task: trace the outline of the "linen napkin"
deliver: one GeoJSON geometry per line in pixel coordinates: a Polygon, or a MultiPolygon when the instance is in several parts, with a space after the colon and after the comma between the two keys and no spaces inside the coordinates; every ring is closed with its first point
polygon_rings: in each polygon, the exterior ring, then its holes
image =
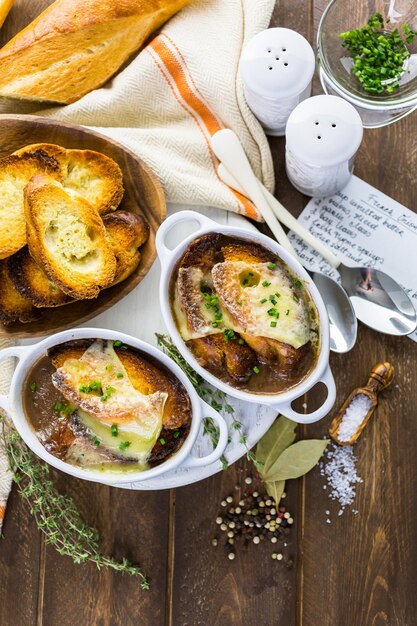
{"type": "MultiPolygon", "coordinates": [[[[216,172],[217,162],[210,148],[210,137],[223,126],[233,129],[240,138],[256,175],[272,192],[274,184],[273,164],[267,140],[260,125],[246,104],[238,74],[238,65],[243,46],[258,32],[268,27],[276,0],[194,0],[167,23],[160,33],[104,87],[93,91],[75,103],[46,109],[40,105],[4,99],[0,101],[0,113],[33,113],[90,127],[124,144],[145,161],[159,178],[170,202],[218,207],[236,212],[258,220],[260,216],[248,200],[222,183],[216,172]]],[[[0,450],[0,528],[11,483],[4,452],[0,450]]],[[[12,371],[9,365],[0,364],[0,385],[7,387],[12,371]]]]}

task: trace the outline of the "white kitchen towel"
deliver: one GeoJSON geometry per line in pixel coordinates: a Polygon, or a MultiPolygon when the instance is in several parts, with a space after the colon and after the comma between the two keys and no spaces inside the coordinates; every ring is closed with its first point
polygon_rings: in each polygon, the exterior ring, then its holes
{"type": "Polygon", "coordinates": [[[232,128],[240,138],[256,174],[271,191],[274,185],[273,165],[267,140],[260,125],[246,104],[238,69],[242,48],[256,33],[268,27],[275,0],[194,0],[167,23],[160,33],[120,72],[103,87],[91,92],[73,104],[41,110],[39,106],[2,101],[0,112],[17,112],[17,108],[57,119],[88,126],[123,143],[147,162],[161,180],[169,202],[212,206],[232,210],[255,219],[261,219],[252,204],[239,194],[235,193],[219,180],[216,170],[216,160],[210,149],[209,142],[211,135],[223,126],[232,128]]]}
{"type": "MultiPolygon", "coordinates": [[[[217,176],[216,160],[210,149],[209,141],[212,134],[222,127],[232,128],[239,136],[256,174],[272,192],[274,184],[273,164],[267,140],[260,125],[246,104],[238,71],[239,60],[243,46],[258,32],[268,27],[276,0],[194,0],[165,25],[161,32],[121,71],[103,87],[92,92],[73,104],[45,109],[38,105],[3,99],[0,103],[0,113],[34,113],[90,127],[123,143],[150,165],[160,180],[170,202],[218,207],[234,211],[255,219],[260,219],[253,205],[242,196],[230,190],[217,176]]],[[[11,483],[4,453],[0,449],[0,528],[11,483]]],[[[0,385],[7,389],[13,371],[9,365],[0,364],[0,385]]]]}

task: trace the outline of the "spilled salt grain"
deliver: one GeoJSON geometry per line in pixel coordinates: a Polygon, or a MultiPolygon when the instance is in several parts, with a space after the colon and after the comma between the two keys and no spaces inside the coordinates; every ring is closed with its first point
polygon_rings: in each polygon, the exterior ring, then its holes
{"type": "Polygon", "coordinates": [[[369,397],[362,393],[355,396],[352,401],[348,406],[341,421],[338,432],[338,437],[339,441],[344,442],[349,441],[365,418],[372,405],[372,401],[369,397]]]}
{"type": "Polygon", "coordinates": [[[356,484],[363,482],[357,473],[356,468],[356,460],[354,455],[352,446],[345,446],[329,445],[325,452],[325,460],[320,461],[320,473],[325,478],[330,490],[328,494],[331,499],[337,501],[340,506],[339,515],[342,514],[346,506],[350,506],[354,501],[356,493],[356,484]]]}

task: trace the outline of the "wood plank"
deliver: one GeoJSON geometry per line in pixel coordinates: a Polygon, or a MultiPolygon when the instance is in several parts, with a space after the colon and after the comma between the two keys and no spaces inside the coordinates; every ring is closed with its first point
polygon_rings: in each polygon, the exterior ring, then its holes
{"type": "Polygon", "coordinates": [[[86,521],[101,530],[103,551],[120,559],[125,557],[140,565],[149,576],[151,588],[148,592],[141,590],[138,579],[105,570],[98,571],[94,564],[76,565],[67,557],[62,557],[51,547],[46,547],[42,620],[42,626],[72,626],[76,624],[89,624],[134,626],[139,623],[161,626],[165,624],[165,601],[169,521],[170,513],[169,492],[138,492],[107,487],[71,478],[54,471],[60,491],[74,497],[86,521]]]}
{"type": "MultiPolygon", "coordinates": [[[[316,469],[305,478],[303,492],[304,509],[300,547],[303,557],[300,561],[298,623],[302,626],[388,625],[403,626],[414,624],[417,605],[414,591],[416,579],[414,564],[417,554],[417,533],[414,521],[416,514],[415,494],[417,486],[417,469],[414,461],[417,451],[415,410],[416,345],[407,338],[384,337],[360,325],[358,340],[354,350],[347,355],[332,355],[331,362],[338,388],[338,402],[329,418],[305,429],[306,436],[322,437],[338,407],[353,388],[364,384],[373,365],[378,361],[390,360],[396,369],[396,378],[393,386],[385,392],[379,408],[354,448],[358,470],[364,481],[357,489],[355,505],[359,512],[356,516],[349,509],[339,518],[337,503],[331,501],[323,488],[324,480],[316,469]],[[326,523],[326,510],[330,510],[331,525],[326,523]]],[[[356,174],[413,210],[417,194],[412,181],[416,166],[416,147],[411,139],[417,130],[417,117],[413,115],[400,122],[380,130],[367,130],[356,163],[356,174]]],[[[321,0],[315,2],[315,24],[327,3],[321,0]]]]}
{"type": "MultiPolygon", "coordinates": [[[[290,626],[295,623],[296,559],[297,524],[292,528],[285,540],[288,544],[285,548],[281,539],[275,545],[266,540],[258,545],[251,543],[246,547],[240,542],[236,542],[236,559],[230,562],[224,543],[224,536],[214,521],[221,508],[220,501],[231,494],[236,504],[246,489],[245,476],[254,474],[253,465],[242,460],[222,473],[202,482],[177,490],[176,496],[175,545],[175,561],[173,591],[173,619],[168,623],[177,626],[228,626],[244,624],[248,626],[284,624],[290,626]],[[273,560],[270,555],[274,552],[282,552],[286,557],[281,561],[273,560]],[[215,548],[211,544],[212,538],[218,538],[219,543],[215,548]],[[234,485],[239,485],[240,489],[236,490],[234,485]]],[[[296,509],[297,489],[291,489],[285,502],[291,512],[296,509]]]]}
{"type": "Polygon", "coordinates": [[[38,612],[42,608],[39,604],[40,571],[42,567],[42,543],[41,536],[30,514],[27,506],[18,494],[15,485],[9,498],[7,513],[0,541],[0,623],[5,626],[20,625],[31,625],[37,623],[38,612]]]}

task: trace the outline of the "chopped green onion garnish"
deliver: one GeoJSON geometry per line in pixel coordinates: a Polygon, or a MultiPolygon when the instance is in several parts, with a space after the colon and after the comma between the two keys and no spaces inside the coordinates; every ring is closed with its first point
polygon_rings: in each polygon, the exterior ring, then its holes
{"type": "Polygon", "coordinates": [[[290,312],[289,308],[286,312],[287,317],[288,316],[290,312]]]}
{"type": "Polygon", "coordinates": [[[277,322],[275,321],[271,321],[270,324],[271,327],[275,328],[277,326],[277,322]]]}
{"type": "Polygon", "coordinates": [[[131,442],[129,441],[122,441],[124,442],[120,442],[119,446],[118,446],[120,450],[124,450],[130,446],[131,444],[131,442]]]}
{"type": "Polygon", "coordinates": [[[117,374],[117,378],[120,379],[124,377],[124,374],[122,372],[118,372],[117,374]]]}
{"type": "Polygon", "coordinates": [[[269,270],[274,270],[276,266],[276,264],[272,262],[269,262],[267,266],[269,270]]]}
{"type": "Polygon", "coordinates": [[[122,345],[122,341],[118,340],[117,340],[115,341],[114,342],[114,347],[120,347],[122,345]]]}
{"type": "Polygon", "coordinates": [[[216,322],[212,322],[211,325],[212,327],[216,328],[218,327],[218,323],[216,322]]]}
{"type": "Polygon", "coordinates": [[[35,392],[37,388],[37,384],[34,382],[33,381],[30,385],[30,388],[31,392],[35,392]]]}
{"type": "Polygon", "coordinates": [[[166,440],[164,438],[160,438],[159,441],[161,445],[165,445],[166,444],[166,440]]]}
{"type": "Polygon", "coordinates": [[[100,439],[95,436],[94,436],[92,440],[92,444],[96,447],[98,447],[101,443],[100,439]]]}
{"type": "Polygon", "coordinates": [[[262,298],[260,301],[261,304],[265,304],[263,303],[267,302],[267,298],[262,298]]]}
{"type": "Polygon", "coordinates": [[[262,286],[265,287],[271,286],[269,285],[272,284],[268,281],[266,280],[262,282],[262,286]]]}
{"type": "Polygon", "coordinates": [[[253,372],[256,374],[258,374],[260,371],[259,367],[255,366],[253,368],[253,372]]]}
{"type": "Polygon", "coordinates": [[[180,435],[181,434],[180,430],[176,430],[175,432],[174,430],[174,435],[173,435],[176,440],[180,435]]]}
{"type": "Polygon", "coordinates": [[[294,284],[296,288],[300,288],[302,286],[302,282],[301,281],[297,279],[298,280],[295,280],[294,284]]]}
{"type": "Polygon", "coordinates": [[[100,398],[101,401],[104,402],[108,399],[108,396],[106,395],[102,395],[100,398]]]}
{"type": "Polygon", "coordinates": [[[118,435],[118,426],[115,424],[114,423],[111,427],[111,434],[113,437],[117,437],[118,435]]]}

